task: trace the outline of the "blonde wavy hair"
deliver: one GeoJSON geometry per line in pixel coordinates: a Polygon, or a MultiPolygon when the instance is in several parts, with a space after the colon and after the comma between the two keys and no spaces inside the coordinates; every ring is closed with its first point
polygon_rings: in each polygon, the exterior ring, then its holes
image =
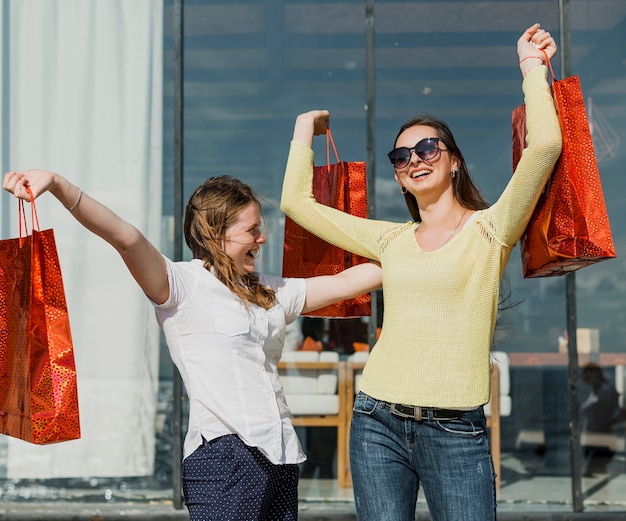
{"type": "Polygon", "coordinates": [[[257,273],[239,274],[232,259],[224,252],[224,242],[226,230],[235,223],[241,211],[252,203],[256,205],[262,216],[261,203],[251,187],[241,181],[230,176],[223,175],[209,178],[193,192],[186,206],[184,220],[184,234],[185,240],[195,259],[200,259],[207,270],[212,268],[217,278],[246,303],[252,303],[268,309],[273,305],[276,297],[274,290],[261,285],[257,273]]]}

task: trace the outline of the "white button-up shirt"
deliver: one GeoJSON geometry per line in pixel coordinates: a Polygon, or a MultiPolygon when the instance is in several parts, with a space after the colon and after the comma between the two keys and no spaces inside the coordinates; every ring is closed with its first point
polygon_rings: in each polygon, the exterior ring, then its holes
{"type": "Polygon", "coordinates": [[[196,259],[189,262],[173,262],[166,258],[170,289],[169,298],[163,305],[155,305],[157,319],[164,332],[171,356],[182,377],[190,401],[189,424],[184,446],[184,458],[202,445],[202,436],[208,441],[224,435],[237,434],[246,445],[257,447],[273,464],[292,464],[304,461],[305,457],[290,418],[290,414],[278,376],[277,365],[282,353],[286,324],[296,320],[304,305],[306,290],[304,280],[260,275],[261,283],[272,288],[278,297],[270,310],[251,304],[247,306],[196,259]]]}

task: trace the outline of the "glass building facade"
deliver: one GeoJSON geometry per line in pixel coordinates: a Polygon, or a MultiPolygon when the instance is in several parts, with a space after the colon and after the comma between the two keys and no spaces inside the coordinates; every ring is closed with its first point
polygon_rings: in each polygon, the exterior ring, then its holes
{"type": "MultiPolygon", "coordinates": [[[[264,200],[267,241],[258,264],[264,272],[281,273],[284,220],[279,204],[284,168],[296,115],[312,109],[329,109],[334,138],[342,161],[367,161],[371,217],[395,221],[410,220],[386,155],[401,124],[417,112],[429,112],[448,122],[478,184],[492,202],[498,197],[511,175],[511,111],[523,102],[515,43],[523,30],[537,21],[557,38],[561,52],[553,64],[556,79],[579,74],[585,100],[608,212],[618,257],[563,277],[523,279],[519,249],[515,250],[506,270],[514,306],[501,313],[495,348],[509,355],[511,413],[501,418],[501,500],[534,502],[572,502],[571,480],[582,492],[582,503],[617,505],[624,497],[610,492],[626,479],[624,395],[626,356],[626,265],[622,256],[626,246],[626,179],[623,175],[626,154],[626,0],[521,1],[254,0],[228,1],[198,0],[164,1],[163,151],[163,252],[175,256],[176,197],[185,201],[193,189],[211,175],[230,174],[252,185],[264,200]],[[602,409],[602,396],[589,382],[585,365],[601,372],[618,400],[602,409]],[[588,412],[598,405],[607,426],[597,439],[584,435],[589,426],[588,412]],[[566,339],[572,326],[579,330],[577,372],[573,375],[566,339]],[[177,53],[177,9],[182,6],[182,55],[177,53]],[[582,437],[571,443],[571,418],[579,418],[582,437]],[[546,479],[563,483],[555,488],[542,486],[546,479]],[[182,121],[182,133],[176,134],[176,121],[182,121]],[[571,392],[579,408],[572,411],[571,392]],[[182,112],[175,110],[179,93],[182,112]],[[176,161],[181,153],[182,175],[176,161]]],[[[153,475],[129,479],[108,476],[77,480],[0,480],[1,499],[7,501],[40,499],[71,500],[75,490],[86,491],[96,502],[128,497],[168,500],[177,477],[175,457],[179,431],[171,400],[177,382],[165,345],[161,346],[159,375],[160,418],[153,475]]],[[[383,304],[377,295],[375,325],[360,319],[338,321],[318,319],[315,325],[325,349],[338,351],[344,360],[355,351],[355,344],[370,343],[371,331],[379,324],[383,304]]],[[[300,428],[303,442],[317,468],[303,468],[303,488],[310,480],[328,480],[336,487],[336,439],[329,428],[300,428]]],[[[325,161],[324,141],[314,143],[317,161],[325,161]]]]}

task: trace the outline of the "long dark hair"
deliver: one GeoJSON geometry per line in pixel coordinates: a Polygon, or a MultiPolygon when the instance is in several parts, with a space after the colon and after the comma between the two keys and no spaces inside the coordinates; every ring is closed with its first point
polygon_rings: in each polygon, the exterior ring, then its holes
{"type": "MultiPolygon", "coordinates": [[[[481,210],[486,208],[490,205],[471,177],[467,165],[450,129],[446,123],[427,113],[422,113],[415,116],[401,126],[394,141],[394,146],[402,133],[411,127],[419,125],[432,127],[441,141],[445,144],[451,155],[456,158],[459,164],[459,170],[453,181],[453,193],[458,202],[465,208],[472,210],[481,210]]],[[[404,195],[409,212],[416,223],[421,221],[418,204],[413,194],[407,191],[404,195]]]]}
{"type": "Polygon", "coordinates": [[[250,302],[269,309],[275,301],[275,292],[269,288],[262,286],[256,273],[239,274],[232,259],[225,252],[223,246],[226,231],[237,219],[240,212],[252,203],[256,205],[262,216],[261,203],[251,187],[241,181],[230,176],[223,175],[209,178],[193,192],[186,206],[184,220],[184,238],[194,257],[202,260],[206,269],[213,269],[216,277],[245,302],[250,302]]]}
{"type": "MultiPolygon", "coordinates": [[[[453,180],[453,192],[456,199],[463,207],[473,210],[482,210],[490,206],[487,200],[473,180],[461,151],[457,144],[449,127],[446,123],[430,114],[421,112],[403,124],[400,128],[394,141],[394,148],[399,136],[409,128],[418,125],[431,127],[435,130],[439,138],[459,163],[459,170],[453,180]]],[[[513,300],[513,294],[508,276],[505,272],[500,281],[500,297],[497,311],[502,312],[514,308],[522,302],[513,300]]],[[[421,222],[418,203],[413,194],[406,192],[404,196],[408,209],[415,222],[421,222]]],[[[496,327],[504,328],[499,316],[496,327]]]]}

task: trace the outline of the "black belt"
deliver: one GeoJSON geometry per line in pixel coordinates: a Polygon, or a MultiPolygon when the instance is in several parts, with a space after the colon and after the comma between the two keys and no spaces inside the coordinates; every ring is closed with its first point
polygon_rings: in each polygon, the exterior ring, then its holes
{"type": "Polygon", "coordinates": [[[415,419],[416,420],[451,420],[458,419],[468,411],[435,408],[431,408],[398,404],[389,404],[391,413],[398,417],[415,419]]]}

